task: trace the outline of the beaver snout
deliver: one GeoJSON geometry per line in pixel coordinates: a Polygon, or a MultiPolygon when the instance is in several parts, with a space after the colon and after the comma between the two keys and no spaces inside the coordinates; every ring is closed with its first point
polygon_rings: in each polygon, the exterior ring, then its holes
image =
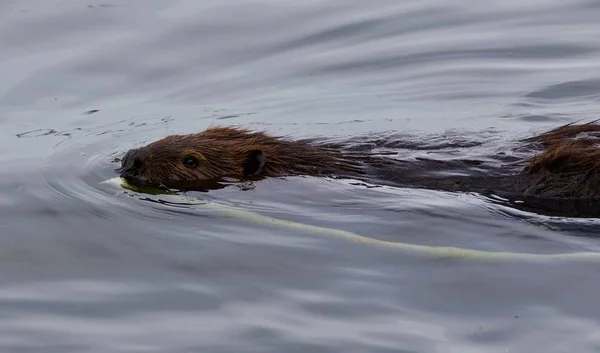
{"type": "Polygon", "coordinates": [[[120,176],[127,179],[141,179],[144,172],[144,164],[140,149],[130,149],[121,160],[121,167],[117,169],[117,172],[120,173],[120,176]]]}

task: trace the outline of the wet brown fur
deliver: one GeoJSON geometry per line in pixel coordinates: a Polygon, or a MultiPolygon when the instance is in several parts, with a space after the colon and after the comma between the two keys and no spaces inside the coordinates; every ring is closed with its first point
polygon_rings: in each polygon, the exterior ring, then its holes
{"type": "Polygon", "coordinates": [[[295,141],[282,137],[271,136],[262,132],[254,132],[247,129],[215,126],[197,134],[179,135],[171,135],[143,147],[139,155],[146,167],[144,175],[147,183],[168,186],[222,178],[251,179],[254,175],[248,175],[244,165],[255,151],[262,153],[267,161],[258,173],[260,177],[277,177],[295,175],[324,175],[342,172],[361,173],[361,167],[351,158],[345,158],[341,152],[334,149],[315,146],[307,142],[295,141]],[[181,162],[186,155],[196,157],[200,162],[197,168],[190,169],[181,162]]]}
{"type": "MultiPolygon", "coordinates": [[[[427,162],[395,161],[381,157],[375,157],[367,153],[356,153],[339,147],[314,144],[308,141],[298,141],[234,127],[211,127],[204,131],[196,134],[169,136],[141,148],[135,155],[143,162],[142,176],[138,181],[172,187],[178,184],[229,177],[239,180],[255,177],[277,177],[293,175],[336,175],[353,177],[379,175],[383,179],[389,176],[400,185],[426,188],[471,191],[490,189],[525,195],[555,198],[591,198],[600,197],[600,149],[597,144],[600,138],[600,125],[596,121],[583,124],[568,124],[520,141],[532,150],[530,158],[522,160],[520,169],[498,169],[487,175],[440,178],[430,178],[417,175],[415,171],[423,172],[430,168],[437,168],[446,162],[434,161],[427,162]],[[253,152],[257,152],[266,159],[263,168],[256,171],[256,175],[248,174],[247,162],[255,157],[253,152]],[[186,167],[181,161],[185,156],[195,156],[199,162],[197,168],[186,167]],[[373,170],[385,170],[385,173],[373,174],[373,170]]],[[[473,163],[453,164],[465,169],[473,163]]]]}
{"type": "Polygon", "coordinates": [[[569,124],[525,140],[540,144],[542,148],[541,152],[529,159],[522,172],[529,180],[524,190],[524,194],[566,198],[600,197],[600,145],[600,126],[595,121],[587,124],[569,124]]]}

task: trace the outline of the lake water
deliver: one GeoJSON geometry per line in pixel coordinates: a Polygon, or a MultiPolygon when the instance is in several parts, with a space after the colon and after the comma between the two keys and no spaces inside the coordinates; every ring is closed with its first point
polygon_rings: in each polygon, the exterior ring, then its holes
{"type": "MultiPolygon", "coordinates": [[[[129,149],[171,134],[197,132],[212,124],[238,125],[296,137],[342,137],[401,133],[420,141],[454,139],[480,141],[487,152],[521,137],[576,120],[597,118],[600,106],[600,1],[395,1],[323,0],[318,1],[138,0],[106,2],[70,0],[3,0],[0,4],[0,352],[596,352],[600,350],[599,262],[595,261],[488,261],[432,258],[312,232],[228,217],[192,200],[208,200],[283,220],[347,231],[390,242],[529,253],[600,252],[600,229],[594,220],[557,219],[511,210],[477,195],[354,185],[350,182],[299,177],[262,181],[248,191],[234,186],[208,193],[189,193],[178,198],[135,193],[100,182],[115,177],[116,159],[129,149]]],[[[478,152],[467,148],[443,152],[467,156],[478,152]]]]}

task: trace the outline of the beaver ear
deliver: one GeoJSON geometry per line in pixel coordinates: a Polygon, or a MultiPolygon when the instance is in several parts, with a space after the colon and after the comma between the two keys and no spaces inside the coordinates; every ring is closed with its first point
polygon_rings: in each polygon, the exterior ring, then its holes
{"type": "Polygon", "coordinates": [[[243,165],[244,176],[252,176],[257,175],[261,173],[265,164],[266,160],[264,153],[260,150],[253,150],[248,153],[246,161],[243,165]]]}

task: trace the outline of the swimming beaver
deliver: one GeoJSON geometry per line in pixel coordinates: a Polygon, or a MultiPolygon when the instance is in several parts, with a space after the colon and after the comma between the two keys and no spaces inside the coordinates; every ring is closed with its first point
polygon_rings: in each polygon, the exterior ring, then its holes
{"type": "Polygon", "coordinates": [[[596,145],[600,132],[600,125],[595,122],[580,124],[568,124],[521,141],[521,147],[532,151],[528,157],[499,166],[492,166],[478,160],[440,160],[422,159],[403,161],[376,155],[368,151],[346,148],[342,145],[320,143],[314,140],[293,140],[235,127],[211,127],[197,134],[171,135],[140,148],[128,151],[122,159],[119,175],[134,184],[161,186],[182,190],[202,190],[223,187],[222,181],[231,178],[235,180],[255,180],[266,177],[277,177],[297,175],[324,176],[355,179],[383,184],[408,187],[471,192],[500,195],[512,201],[520,201],[521,208],[543,210],[549,214],[590,217],[600,215],[600,149],[596,145]]]}

